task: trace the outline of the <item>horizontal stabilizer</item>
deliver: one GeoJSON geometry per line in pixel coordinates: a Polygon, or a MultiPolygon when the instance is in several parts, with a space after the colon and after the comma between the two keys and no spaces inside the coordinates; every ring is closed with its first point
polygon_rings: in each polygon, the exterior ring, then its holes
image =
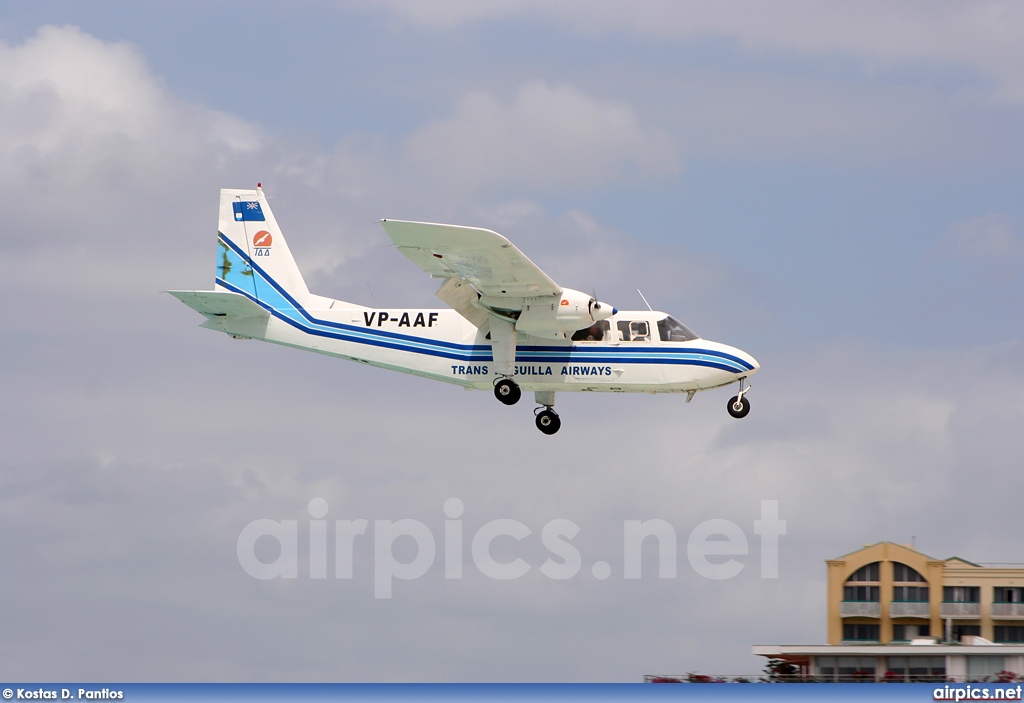
{"type": "Polygon", "coordinates": [[[209,318],[216,317],[230,317],[234,319],[250,317],[269,317],[270,313],[241,294],[228,291],[166,291],[190,307],[209,318]]]}

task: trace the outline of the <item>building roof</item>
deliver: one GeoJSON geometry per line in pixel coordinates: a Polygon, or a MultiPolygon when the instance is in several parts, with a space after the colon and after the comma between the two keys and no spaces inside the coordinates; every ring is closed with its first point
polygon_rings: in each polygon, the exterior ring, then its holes
{"type": "Polygon", "coordinates": [[[768,657],[813,655],[818,656],[899,656],[960,655],[1017,656],[1024,655],[1024,644],[1016,645],[999,644],[979,645],[946,644],[916,645],[905,644],[897,645],[862,644],[853,645],[753,645],[752,654],[768,657]]]}
{"type": "Polygon", "coordinates": [[[928,559],[935,559],[935,558],[921,552],[914,547],[889,541],[880,541],[880,542],[864,545],[860,548],[853,551],[834,558],[833,560],[841,560],[866,549],[880,545],[888,544],[920,554],[928,559]]]}
{"type": "Polygon", "coordinates": [[[960,557],[956,556],[951,556],[944,561],[949,562],[958,561],[964,564],[974,567],[981,568],[985,568],[980,565],[969,561],[960,557]]]}

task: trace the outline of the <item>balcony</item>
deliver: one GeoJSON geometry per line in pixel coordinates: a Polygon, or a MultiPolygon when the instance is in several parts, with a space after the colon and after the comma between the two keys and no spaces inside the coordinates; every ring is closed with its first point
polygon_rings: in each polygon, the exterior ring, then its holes
{"type": "Polygon", "coordinates": [[[930,604],[926,601],[894,601],[890,603],[889,613],[890,617],[911,617],[930,618],[930,604]]]}
{"type": "Polygon", "coordinates": [[[943,602],[940,607],[940,614],[942,618],[961,619],[976,619],[980,618],[980,603],[974,602],[943,602]]]}
{"type": "Polygon", "coordinates": [[[879,618],[881,610],[879,601],[841,601],[840,606],[840,617],[866,617],[879,618]]]}
{"type": "Polygon", "coordinates": [[[1024,620],[1024,603],[993,603],[991,606],[991,615],[993,619],[1014,620],[1024,620]]]}

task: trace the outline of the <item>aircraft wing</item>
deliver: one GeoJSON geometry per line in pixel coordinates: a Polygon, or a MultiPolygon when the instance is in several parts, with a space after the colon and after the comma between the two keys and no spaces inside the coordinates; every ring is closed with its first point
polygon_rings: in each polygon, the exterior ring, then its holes
{"type": "Polygon", "coordinates": [[[503,236],[488,229],[450,225],[382,219],[382,225],[399,250],[426,272],[437,277],[464,279],[483,295],[490,297],[522,298],[560,295],[563,289],[503,236]]]}

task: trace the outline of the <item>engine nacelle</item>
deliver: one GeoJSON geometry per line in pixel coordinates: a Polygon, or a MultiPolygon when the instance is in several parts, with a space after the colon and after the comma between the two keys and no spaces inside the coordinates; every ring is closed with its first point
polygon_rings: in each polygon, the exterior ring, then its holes
{"type": "Polygon", "coordinates": [[[582,292],[566,288],[560,296],[547,296],[524,299],[521,312],[516,322],[516,330],[537,337],[553,339],[568,339],[575,331],[589,327],[599,321],[610,318],[616,311],[611,305],[597,301],[591,296],[582,292]]]}

